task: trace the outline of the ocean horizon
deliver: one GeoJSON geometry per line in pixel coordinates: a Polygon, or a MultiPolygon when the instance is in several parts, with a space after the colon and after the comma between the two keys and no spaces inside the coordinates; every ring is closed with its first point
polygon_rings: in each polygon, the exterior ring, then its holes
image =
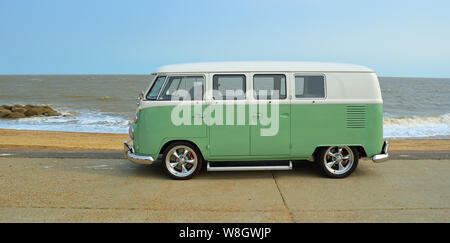
{"type": "MultiPolygon", "coordinates": [[[[136,110],[136,99],[140,91],[147,88],[151,80],[151,75],[108,74],[104,75],[95,74],[51,75],[40,74],[36,75],[17,75],[0,75],[0,105],[30,104],[37,105],[48,105],[63,115],[55,117],[33,117],[9,120],[0,118],[0,129],[38,130],[53,131],[87,132],[110,133],[127,133],[129,121],[133,118],[136,110]]],[[[450,138],[450,78],[384,77],[379,77],[384,104],[384,137],[392,139],[399,138],[450,138]]]]}

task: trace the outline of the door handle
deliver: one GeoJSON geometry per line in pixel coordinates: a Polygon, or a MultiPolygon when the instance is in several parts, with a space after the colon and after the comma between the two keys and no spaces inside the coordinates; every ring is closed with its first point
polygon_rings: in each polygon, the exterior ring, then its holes
{"type": "Polygon", "coordinates": [[[257,113],[252,116],[255,118],[260,117],[263,115],[261,113],[257,113]]]}

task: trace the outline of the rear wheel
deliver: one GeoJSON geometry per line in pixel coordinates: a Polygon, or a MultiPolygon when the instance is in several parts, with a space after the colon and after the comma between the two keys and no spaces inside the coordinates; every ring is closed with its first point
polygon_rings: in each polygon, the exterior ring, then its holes
{"type": "Polygon", "coordinates": [[[317,162],[326,176],[333,178],[343,178],[348,176],[357,168],[359,158],[359,154],[357,149],[346,146],[333,146],[320,149],[318,154],[316,158],[316,162],[317,162]]]}
{"type": "Polygon", "coordinates": [[[197,148],[191,144],[186,142],[175,142],[166,148],[163,154],[163,167],[166,172],[171,178],[180,180],[189,179],[196,175],[200,171],[203,160],[201,155],[197,148]]]}

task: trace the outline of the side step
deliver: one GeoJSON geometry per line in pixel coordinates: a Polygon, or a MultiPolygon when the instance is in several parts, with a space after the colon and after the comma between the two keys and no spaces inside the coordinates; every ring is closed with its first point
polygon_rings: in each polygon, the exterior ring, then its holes
{"type": "MultiPolygon", "coordinates": [[[[255,165],[251,166],[247,165],[243,166],[211,166],[211,162],[207,162],[207,171],[257,171],[274,170],[278,170],[276,171],[283,170],[292,170],[292,160],[291,162],[290,160],[288,165],[255,165]]],[[[229,162],[224,162],[225,164],[229,162]]]]}

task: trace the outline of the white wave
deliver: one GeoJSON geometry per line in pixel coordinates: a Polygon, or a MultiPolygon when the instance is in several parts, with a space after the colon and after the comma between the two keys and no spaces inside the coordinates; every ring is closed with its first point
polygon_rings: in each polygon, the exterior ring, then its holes
{"type": "Polygon", "coordinates": [[[450,137],[450,113],[448,113],[443,115],[429,116],[398,117],[397,118],[389,117],[384,117],[384,136],[388,138],[396,138],[419,137],[431,137],[435,136],[450,137]]]}
{"type": "Polygon", "coordinates": [[[129,120],[122,117],[103,112],[88,110],[71,111],[65,110],[57,110],[62,114],[61,116],[47,117],[33,117],[18,119],[4,119],[0,120],[0,128],[7,129],[35,130],[58,131],[81,132],[113,133],[127,133],[129,120]]]}

